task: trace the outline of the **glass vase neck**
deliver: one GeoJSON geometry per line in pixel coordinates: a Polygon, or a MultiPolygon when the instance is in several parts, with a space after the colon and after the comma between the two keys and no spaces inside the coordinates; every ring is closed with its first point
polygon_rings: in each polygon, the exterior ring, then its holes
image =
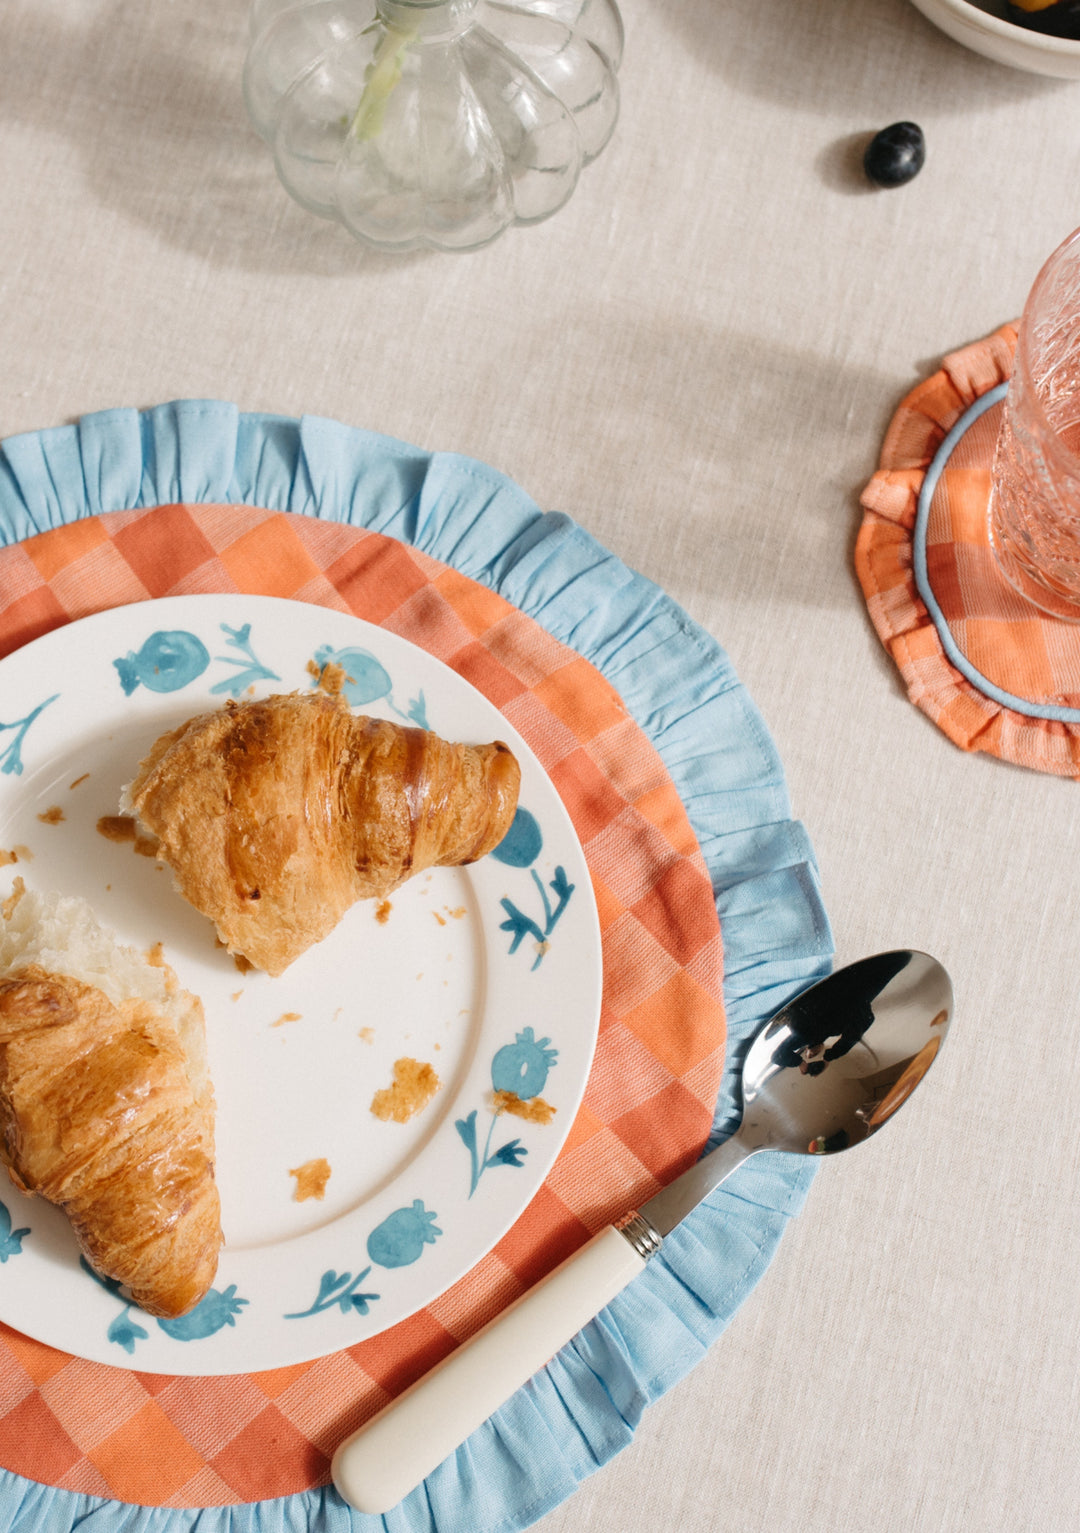
{"type": "Polygon", "coordinates": [[[451,38],[466,30],[471,23],[478,0],[377,0],[377,12],[380,19],[388,28],[417,39],[431,40],[451,38]]]}

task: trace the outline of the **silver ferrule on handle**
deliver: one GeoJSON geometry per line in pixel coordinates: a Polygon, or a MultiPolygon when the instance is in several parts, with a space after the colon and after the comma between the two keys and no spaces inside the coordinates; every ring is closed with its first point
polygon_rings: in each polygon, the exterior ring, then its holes
{"type": "Polygon", "coordinates": [[[614,1226],[642,1259],[646,1261],[659,1252],[663,1243],[663,1238],[650,1221],[636,1209],[617,1220],[614,1226]]]}

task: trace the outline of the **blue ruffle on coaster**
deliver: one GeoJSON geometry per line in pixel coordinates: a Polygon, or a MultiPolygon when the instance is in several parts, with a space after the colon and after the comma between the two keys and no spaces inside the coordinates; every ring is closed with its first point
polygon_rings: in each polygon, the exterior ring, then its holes
{"type": "MultiPolygon", "coordinates": [[[[415,546],[499,593],[600,669],[659,752],[682,798],[712,877],[724,943],[729,1058],[711,1140],[725,1138],[738,1122],[737,1066],[746,1042],[766,1016],[830,969],[832,942],[809,838],[791,815],[781,764],[762,718],[718,644],[654,584],[628,569],[564,514],[542,512],[515,484],[473,459],[422,450],[330,420],[245,414],[218,401],[181,401],[144,412],[113,410],[86,417],[79,425],[15,436],[0,444],[0,545],[88,516],[176,502],[245,504],[364,526],[415,546]]],[[[508,1533],[528,1527],[631,1441],[644,1409],[687,1373],[721,1333],[767,1268],[790,1216],[800,1209],[816,1166],[800,1156],[756,1156],[685,1220],[636,1280],[414,1492],[383,1518],[356,1514],[329,1487],[252,1505],[186,1511],[130,1505],[46,1486],[0,1470],[0,1511],[6,1528],[22,1533],[80,1528],[80,1533],[422,1533],[508,1533]]]]}

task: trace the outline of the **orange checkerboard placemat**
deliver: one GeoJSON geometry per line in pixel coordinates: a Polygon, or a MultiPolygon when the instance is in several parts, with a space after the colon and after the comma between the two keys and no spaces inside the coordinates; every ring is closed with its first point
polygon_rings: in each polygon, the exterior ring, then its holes
{"type": "Polygon", "coordinates": [[[856,548],[856,567],[874,626],[899,668],[911,699],[962,749],[986,752],[1028,768],[1069,777],[1080,777],[1080,626],[1041,613],[1023,600],[999,572],[989,541],[987,517],[991,468],[1005,388],[1012,370],[1017,328],[1007,324],[990,336],[945,358],[941,369],[906,396],[889,426],[877,471],[860,497],[864,513],[856,548]]]}
{"type": "Polygon", "coordinates": [[[434,1304],[379,1336],[315,1362],[241,1377],[185,1378],[140,1373],[76,1359],[0,1326],[0,1466],[54,1486],[130,1502],[177,1507],[218,1506],[278,1497],[328,1482],[330,1457],[336,1444],[617,1214],[643,1201],[698,1157],[709,1132],[725,1059],[721,937],[710,879],[679,797],[656,751],[599,672],[501,597],[436,560],[385,535],[334,522],[234,505],[198,504],[115,512],[74,522],[0,551],[0,656],[67,622],[121,603],[199,592],[245,592],[305,600],[374,621],[429,651],[464,676],[499,707],[539,756],[574,820],[592,875],[602,926],[604,985],[599,1041],[584,1101],[561,1154],[539,1194],[493,1252],[434,1304]]]}

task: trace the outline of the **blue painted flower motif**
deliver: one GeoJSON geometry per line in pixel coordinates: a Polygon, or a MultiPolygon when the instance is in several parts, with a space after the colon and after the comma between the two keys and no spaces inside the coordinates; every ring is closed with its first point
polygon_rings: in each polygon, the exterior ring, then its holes
{"type": "Polygon", "coordinates": [[[496,860],[508,866],[523,868],[530,866],[542,850],[543,839],[539,824],[534,816],[520,805],[504,838],[489,855],[496,860]]]}
{"type": "Polygon", "coordinates": [[[519,1139],[510,1140],[492,1152],[491,1145],[496,1121],[506,1106],[498,1101],[498,1094],[503,1093],[524,1102],[536,1099],[545,1087],[550,1069],[557,1063],[558,1051],[550,1046],[550,1038],[537,1039],[530,1025],[516,1035],[515,1042],[499,1049],[492,1059],[491,1078],[496,1099],[483,1150],[479,1150],[477,1132],[477,1110],[472,1110],[467,1117],[455,1121],[455,1128],[469,1152],[471,1171],[469,1197],[473,1195],[485,1170],[501,1165],[520,1167],[528,1151],[519,1139]]]}
{"type": "Polygon", "coordinates": [[[186,1341],[202,1339],[214,1334],[227,1325],[234,1326],[236,1316],[249,1301],[236,1296],[236,1284],[230,1284],[223,1292],[211,1288],[195,1308],[185,1315],[172,1319],[159,1318],[156,1323],[166,1334],[175,1339],[186,1341]]]}
{"type": "Polygon", "coordinates": [[[442,1231],[434,1224],[438,1214],[426,1210],[422,1200],[415,1199],[410,1208],[397,1209],[372,1231],[367,1242],[367,1253],[371,1261],[386,1268],[395,1268],[410,1264],[420,1257],[426,1244],[433,1244],[442,1231]]]}
{"type": "Polygon", "coordinates": [[[221,622],[220,629],[228,636],[227,644],[239,652],[239,656],[221,655],[214,657],[216,661],[238,667],[234,673],[211,686],[209,690],[214,695],[227,693],[235,699],[257,682],[263,680],[280,680],[279,676],[257,658],[250,641],[251,623],[245,624],[236,630],[221,622]]]}
{"type": "Polygon", "coordinates": [[[404,711],[393,699],[391,677],[377,657],[370,652],[357,648],[334,649],[327,643],[316,648],[313,659],[320,670],[328,664],[339,666],[345,673],[342,691],[350,707],[362,707],[384,699],[394,713],[423,729],[429,730],[423,691],[410,701],[404,711]]]}
{"type": "Polygon", "coordinates": [[[316,1299],[307,1310],[285,1314],[282,1318],[304,1318],[337,1305],[344,1314],[358,1313],[362,1315],[368,1315],[370,1304],[382,1297],[376,1293],[359,1293],[355,1290],[371,1271],[370,1265],[354,1277],[347,1271],[340,1274],[331,1269],[322,1274],[316,1299]]]}
{"type": "Polygon", "coordinates": [[[129,1355],[134,1353],[136,1342],[147,1338],[149,1333],[131,1318],[132,1306],[128,1305],[110,1324],[107,1331],[107,1339],[123,1348],[129,1355]]]}
{"type": "Polygon", "coordinates": [[[530,868],[530,875],[539,893],[543,911],[543,926],[525,913],[509,898],[504,897],[499,901],[509,918],[501,923],[499,929],[512,933],[509,955],[515,953],[526,936],[530,935],[535,939],[536,957],[531,967],[534,971],[541,963],[549,948],[551,934],[565,910],[576,887],[568,881],[564,868],[558,865],[548,887],[556,897],[555,905],[550,901],[543,883],[534,868],[530,868]]]}
{"type": "Polygon", "coordinates": [[[499,1048],[493,1059],[491,1075],[493,1087],[496,1091],[510,1092],[525,1100],[539,1095],[545,1087],[549,1070],[557,1062],[558,1051],[548,1047],[550,1039],[546,1037],[536,1040],[531,1026],[516,1035],[516,1043],[499,1048]]]}
{"type": "Polygon", "coordinates": [[[39,705],[23,718],[9,723],[0,722],[0,734],[8,730],[15,731],[13,738],[0,754],[0,771],[6,774],[21,775],[23,768],[21,753],[22,743],[30,727],[43,710],[56,700],[60,694],[54,694],[39,705]]]}
{"type": "Polygon", "coordinates": [[[0,1263],[5,1263],[10,1256],[21,1254],[23,1239],[32,1232],[29,1226],[13,1230],[10,1212],[4,1203],[0,1201],[0,1263]]]}
{"type": "Polygon", "coordinates": [[[129,651],[127,655],[113,660],[124,694],[129,697],[140,684],[153,692],[164,693],[175,691],[187,685],[205,671],[210,661],[209,653],[200,640],[191,632],[179,631],[157,631],[149,637],[138,652],[129,651]]]}
{"type": "Polygon", "coordinates": [[[518,1138],[507,1142],[491,1153],[490,1146],[497,1115],[493,1113],[483,1152],[479,1152],[476,1132],[477,1112],[474,1108],[465,1119],[455,1120],[455,1128],[469,1152],[471,1168],[469,1198],[473,1195],[481,1177],[487,1169],[500,1165],[520,1167],[529,1151],[518,1138]]]}
{"type": "MultiPolygon", "coordinates": [[[[185,1315],[174,1319],[157,1318],[158,1328],[174,1339],[187,1341],[204,1339],[220,1330],[226,1325],[235,1326],[235,1317],[249,1301],[236,1296],[236,1285],[232,1284],[222,1291],[211,1288],[197,1306],[185,1315]]],[[[121,1314],[112,1321],[107,1331],[107,1338],[132,1354],[137,1341],[147,1338],[149,1333],[132,1318],[132,1312],[137,1308],[125,1294],[123,1286],[118,1280],[106,1277],[96,1271],[81,1255],[80,1266],[97,1283],[124,1304],[121,1314]]]]}

